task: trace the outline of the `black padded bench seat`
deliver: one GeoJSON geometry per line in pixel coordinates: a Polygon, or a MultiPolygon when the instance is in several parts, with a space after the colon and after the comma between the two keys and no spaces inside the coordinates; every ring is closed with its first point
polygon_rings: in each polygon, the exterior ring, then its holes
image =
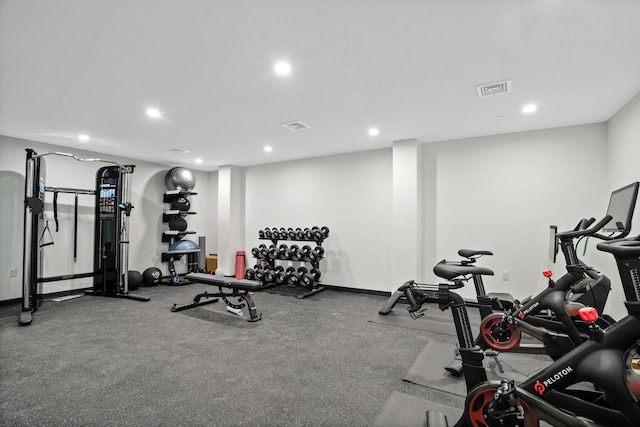
{"type": "Polygon", "coordinates": [[[219,292],[206,292],[196,295],[192,302],[179,305],[175,303],[170,311],[175,312],[184,310],[203,305],[217,302],[219,297],[235,312],[247,306],[249,313],[248,322],[254,322],[262,319],[262,314],[257,312],[255,305],[250,293],[259,290],[270,287],[257,281],[241,279],[237,279],[233,277],[217,276],[204,273],[189,273],[183,277],[192,282],[215,286],[219,288],[219,292]],[[233,298],[239,300],[235,303],[228,299],[233,298]]]}
{"type": "Polygon", "coordinates": [[[224,287],[248,291],[257,291],[266,287],[261,282],[243,279],[237,279],[233,277],[218,276],[204,273],[190,273],[184,276],[189,281],[224,287]]]}

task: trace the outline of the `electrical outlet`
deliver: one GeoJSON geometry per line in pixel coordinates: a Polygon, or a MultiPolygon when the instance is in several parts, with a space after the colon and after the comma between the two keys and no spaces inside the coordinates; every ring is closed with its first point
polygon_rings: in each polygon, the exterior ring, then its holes
{"type": "Polygon", "coordinates": [[[8,278],[17,277],[17,268],[10,268],[8,271],[8,278]]]}
{"type": "Polygon", "coordinates": [[[503,271],[502,274],[502,280],[505,281],[509,281],[509,271],[503,271]]]}

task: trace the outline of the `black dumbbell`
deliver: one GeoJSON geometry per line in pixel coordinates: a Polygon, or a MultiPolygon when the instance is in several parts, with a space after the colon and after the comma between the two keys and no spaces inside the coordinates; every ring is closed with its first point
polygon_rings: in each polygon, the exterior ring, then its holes
{"type": "Polygon", "coordinates": [[[259,246],[260,258],[263,259],[267,259],[269,255],[269,249],[265,246],[267,245],[261,245],[259,246]]]}
{"type": "Polygon", "coordinates": [[[267,283],[271,283],[275,282],[276,276],[276,271],[272,269],[269,269],[265,271],[264,276],[264,282],[267,283]]]}
{"type": "Polygon", "coordinates": [[[305,267],[299,267],[297,270],[297,271],[300,275],[304,275],[304,274],[308,273],[308,269],[305,267]]]}
{"type": "Polygon", "coordinates": [[[287,282],[287,275],[283,268],[279,266],[280,267],[279,271],[276,267],[275,283],[282,284],[287,282]]]}
{"type": "Polygon", "coordinates": [[[263,230],[259,230],[259,237],[260,239],[264,239],[265,237],[265,231],[263,230]]]}
{"type": "Polygon", "coordinates": [[[288,237],[288,233],[286,229],[284,228],[280,228],[279,230],[280,238],[283,239],[287,239],[288,237]]]}
{"type": "Polygon", "coordinates": [[[272,228],[271,233],[271,237],[274,239],[278,239],[280,238],[280,234],[278,229],[276,228],[272,228]]]}
{"type": "Polygon", "coordinates": [[[270,229],[269,228],[265,228],[264,231],[264,238],[270,239],[271,237],[272,239],[272,233],[270,229]]]}
{"type": "Polygon", "coordinates": [[[258,268],[256,268],[254,273],[255,279],[256,280],[257,280],[264,283],[264,280],[265,272],[262,268],[258,266],[258,268]]]}
{"type": "Polygon", "coordinates": [[[278,254],[279,258],[283,258],[286,259],[284,255],[288,250],[288,246],[285,244],[280,244],[278,248],[278,254]]]}
{"type": "Polygon", "coordinates": [[[248,280],[254,280],[255,278],[255,270],[250,268],[245,271],[245,278],[248,280]]]}
{"type": "Polygon", "coordinates": [[[290,248],[291,255],[290,259],[299,261],[303,259],[304,255],[301,249],[296,245],[292,245],[290,248]]]}
{"type": "Polygon", "coordinates": [[[303,230],[300,228],[296,228],[295,232],[296,232],[295,238],[298,240],[303,240],[305,236],[304,230],[303,230]]]}
{"type": "Polygon", "coordinates": [[[270,245],[269,250],[269,257],[272,259],[277,258],[279,254],[279,249],[274,245],[270,245]]]}
{"type": "Polygon", "coordinates": [[[307,240],[312,240],[313,238],[313,233],[312,229],[308,228],[305,228],[304,233],[304,238],[307,240]]]}
{"type": "Polygon", "coordinates": [[[324,253],[324,249],[320,246],[316,246],[315,248],[308,253],[308,259],[313,262],[314,262],[322,258],[322,256],[324,253]]]}
{"type": "Polygon", "coordinates": [[[304,258],[308,258],[308,256],[311,251],[311,247],[308,245],[304,245],[301,250],[303,256],[303,260],[304,258]]]}
{"type": "Polygon", "coordinates": [[[327,238],[329,235],[329,231],[330,231],[328,227],[326,226],[322,226],[320,229],[320,230],[322,233],[324,238],[327,238]]]}
{"type": "Polygon", "coordinates": [[[260,252],[259,248],[255,247],[251,249],[251,254],[252,252],[253,257],[258,258],[260,257],[260,252]]]}
{"type": "Polygon", "coordinates": [[[294,269],[294,270],[290,272],[291,273],[287,275],[287,283],[293,285],[298,285],[300,282],[301,277],[299,273],[294,269]]]}
{"type": "Polygon", "coordinates": [[[318,282],[321,275],[320,271],[316,269],[312,269],[311,271],[301,276],[300,280],[302,284],[306,287],[312,287],[318,282]]]}
{"type": "Polygon", "coordinates": [[[320,229],[317,229],[313,231],[313,234],[314,240],[318,241],[318,242],[323,240],[324,238],[324,236],[320,229]]]}
{"type": "Polygon", "coordinates": [[[287,235],[289,239],[295,239],[296,235],[296,233],[294,229],[292,228],[288,228],[287,231],[287,235]]]}

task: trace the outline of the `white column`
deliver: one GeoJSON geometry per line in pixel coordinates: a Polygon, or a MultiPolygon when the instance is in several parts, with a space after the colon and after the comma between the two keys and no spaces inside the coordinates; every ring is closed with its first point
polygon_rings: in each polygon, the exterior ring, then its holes
{"type": "Polygon", "coordinates": [[[422,266],[423,260],[422,199],[421,143],[416,140],[405,140],[401,141],[394,141],[392,150],[393,156],[393,213],[392,236],[392,276],[391,292],[406,281],[413,279],[421,281],[423,270],[422,266]]]}
{"type": "Polygon", "coordinates": [[[243,250],[243,216],[243,170],[239,167],[231,165],[220,166],[218,173],[218,204],[217,237],[218,267],[219,272],[226,276],[231,276],[235,274],[236,251],[243,250]]]}

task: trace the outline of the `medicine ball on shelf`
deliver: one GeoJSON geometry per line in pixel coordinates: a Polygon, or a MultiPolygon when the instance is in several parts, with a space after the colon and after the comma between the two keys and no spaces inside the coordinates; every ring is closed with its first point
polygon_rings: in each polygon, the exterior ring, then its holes
{"type": "Polygon", "coordinates": [[[160,269],[156,267],[149,267],[143,272],[142,277],[144,286],[154,286],[160,283],[162,277],[162,273],[160,269]]]}
{"type": "Polygon", "coordinates": [[[195,175],[192,171],[186,168],[182,167],[175,167],[170,169],[165,176],[165,183],[167,190],[172,190],[189,191],[193,190],[196,184],[196,180],[195,175]]]}
{"type": "Polygon", "coordinates": [[[171,199],[170,205],[172,210],[187,211],[190,209],[190,201],[185,197],[179,197],[171,199]]]}
{"type": "MultiPolygon", "coordinates": [[[[143,278],[140,272],[133,270],[129,270],[127,274],[128,284],[128,289],[131,290],[137,290],[143,283],[143,278]]],[[[123,279],[124,281],[124,276],[123,279]]]]}
{"type": "Polygon", "coordinates": [[[186,220],[184,218],[180,217],[175,217],[177,218],[172,218],[168,223],[170,230],[179,231],[186,231],[188,225],[186,220]]]}

